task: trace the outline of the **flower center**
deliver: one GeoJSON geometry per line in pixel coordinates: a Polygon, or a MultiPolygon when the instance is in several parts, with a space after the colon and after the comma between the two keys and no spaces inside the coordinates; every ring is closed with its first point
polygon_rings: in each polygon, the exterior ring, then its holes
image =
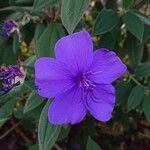
{"type": "Polygon", "coordinates": [[[82,74],[77,76],[76,81],[76,82],[78,85],[82,90],[85,95],[89,94],[89,92],[93,91],[94,86],[95,88],[95,83],[91,81],[89,77],[90,73],[91,72],[86,72],[88,73],[84,73],[82,74]]]}

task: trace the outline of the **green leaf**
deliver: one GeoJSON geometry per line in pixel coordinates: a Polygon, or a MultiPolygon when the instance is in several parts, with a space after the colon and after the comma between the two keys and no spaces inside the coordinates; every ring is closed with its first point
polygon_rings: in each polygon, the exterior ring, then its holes
{"type": "Polygon", "coordinates": [[[131,11],[129,11],[123,16],[123,20],[126,25],[127,29],[137,38],[142,42],[144,33],[144,25],[143,23],[135,13],[131,11]]]}
{"type": "Polygon", "coordinates": [[[16,103],[16,99],[11,99],[13,100],[10,100],[3,105],[0,109],[0,127],[7,121],[9,116],[12,114],[14,107],[16,103]]]}
{"type": "Polygon", "coordinates": [[[123,7],[126,9],[130,8],[133,4],[134,2],[134,0],[123,0],[123,7]]]}
{"type": "Polygon", "coordinates": [[[34,35],[35,39],[35,43],[37,41],[42,34],[46,27],[43,25],[45,24],[39,23],[36,25],[35,33],[35,37],[34,35]]]}
{"type": "Polygon", "coordinates": [[[30,147],[28,150],[39,150],[38,144],[35,144],[31,146],[30,147]]]}
{"type": "Polygon", "coordinates": [[[98,144],[94,141],[93,142],[93,138],[92,140],[89,136],[88,138],[86,150],[101,150],[101,149],[98,144]]]}
{"type": "Polygon", "coordinates": [[[26,113],[36,108],[37,107],[43,102],[44,98],[40,97],[37,92],[38,91],[32,91],[32,92],[29,96],[25,104],[24,109],[24,113],[26,113]]]}
{"type": "Polygon", "coordinates": [[[150,26],[146,24],[144,26],[144,31],[143,40],[144,42],[149,39],[150,39],[150,26]]]}
{"type": "Polygon", "coordinates": [[[113,11],[115,10],[107,9],[103,9],[98,15],[95,22],[94,29],[94,35],[98,35],[103,34],[113,29],[119,22],[119,17],[117,13],[118,12],[113,11]]]}
{"type": "Polygon", "coordinates": [[[150,96],[145,96],[144,98],[143,107],[144,113],[146,117],[146,118],[150,125],[150,96]]]}
{"type": "Polygon", "coordinates": [[[67,29],[68,33],[72,33],[79,22],[82,16],[82,15],[84,12],[89,3],[89,0],[62,0],[61,12],[61,16],[62,22],[65,28],[67,29]]]}
{"type": "Polygon", "coordinates": [[[65,36],[65,34],[64,30],[61,24],[53,23],[51,23],[44,31],[38,40],[37,39],[36,46],[36,50],[35,52],[37,57],[48,56],[53,56],[54,54],[54,48],[55,44],[59,38],[60,39],[64,34],[65,36]]]}
{"type": "Polygon", "coordinates": [[[128,99],[127,107],[128,111],[130,111],[134,109],[142,102],[144,95],[144,90],[141,86],[137,85],[139,86],[134,87],[131,92],[128,99]]]}
{"type": "Polygon", "coordinates": [[[64,126],[62,126],[61,129],[58,139],[58,141],[62,140],[68,136],[70,130],[70,126],[68,125],[69,126],[66,125],[64,126]]]}
{"type": "Polygon", "coordinates": [[[9,118],[1,118],[0,121],[0,129],[3,125],[9,118]]]}
{"type": "Polygon", "coordinates": [[[125,49],[127,49],[129,57],[130,62],[132,67],[134,68],[138,66],[141,62],[143,55],[143,53],[144,49],[143,44],[140,43],[138,39],[137,39],[131,34],[129,32],[125,43],[125,49]]]}
{"type": "Polygon", "coordinates": [[[150,17],[148,16],[146,16],[138,11],[134,10],[131,12],[135,13],[136,16],[145,24],[149,25],[150,27],[150,17]]]}
{"type": "Polygon", "coordinates": [[[117,83],[116,88],[116,97],[117,105],[119,105],[128,100],[127,99],[127,98],[131,89],[131,85],[130,82],[124,81],[117,83]]]}
{"type": "Polygon", "coordinates": [[[147,63],[144,63],[138,66],[135,71],[135,75],[139,77],[145,77],[150,76],[150,62],[145,62],[147,63]]]}
{"type": "Polygon", "coordinates": [[[18,34],[16,32],[13,37],[13,50],[14,54],[16,54],[20,47],[21,43],[19,41],[18,34]]]}
{"type": "Polygon", "coordinates": [[[61,126],[53,125],[48,122],[48,108],[50,104],[50,102],[49,100],[43,109],[40,117],[38,128],[38,135],[39,149],[42,150],[50,150],[53,146],[57,139],[61,130],[61,126]]]}
{"type": "Polygon", "coordinates": [[[34,0],[34,6],[33,4],[34,10],[39,10],[44,7],[48,7],[52,5],[53,5],[59,1],[60,0],[34,0]]]}

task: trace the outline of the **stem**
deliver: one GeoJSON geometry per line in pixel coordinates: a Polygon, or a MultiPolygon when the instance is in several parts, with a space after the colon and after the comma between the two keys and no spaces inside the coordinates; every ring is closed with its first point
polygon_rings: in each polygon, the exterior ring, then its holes
{"type": "Polygon", "coordinates": [[[58,150],[63,150],[58,144],[54,144],[54,147],[58,150]]]}
{"type": "MultiPolygon", "coordinates": [[[[16,134],[17,132],[20,136],[20,138],[21,136],[23,140],[27,143],[31,143],[30,139],[25,135],[23,131],[21,131],[21,129],[17,127],[15,128],[16,134]]],[[[15,124],[14,120],[11,120],[11,123],[14,124],[15,124]]]]}
{"type": "Polygon", "coordinates": [[[132,74],[128,72],[130,79],[131,79],[138,85],[144,88],[147,88],[141,84],[138,80],[134,78],[134,74],[133,76],[132,74]]]}
{"type": "Polygon", "coordinates": [[[19,121],[18,123],[16,123],[13,127],[8,130],[3,134],[0,136],[0,140],[1,140],[5,137],[16,128],[17,128],[20,123],[19,121]]]}

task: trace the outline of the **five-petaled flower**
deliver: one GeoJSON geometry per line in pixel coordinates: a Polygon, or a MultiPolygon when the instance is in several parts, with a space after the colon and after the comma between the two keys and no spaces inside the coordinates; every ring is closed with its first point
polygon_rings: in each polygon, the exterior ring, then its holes
{"type": "Polygon", "coordinates": [[[93,52],[93,46],[92,41],[90,35],[86,32],[78,32],[62,38],[56,43],[55,48],[55,54],[56,58],[43,57],[38,59],[35,64],[35,83],[38,88],[39,95],[48,98],[54,98],[49,108],[48,113],[48,118],[51,123],[56,124],[65,124],[69,123],[72,124],[79,123],[85,116],[88,111],[91,115],[98,120],[103,122],[107,121],[112,117],[112,113],[115,103],[115,89],[112,85],[112,82],[118,78],[126,72],[126,67],[115,53],[104,48],[99,49],[93,52]]]}

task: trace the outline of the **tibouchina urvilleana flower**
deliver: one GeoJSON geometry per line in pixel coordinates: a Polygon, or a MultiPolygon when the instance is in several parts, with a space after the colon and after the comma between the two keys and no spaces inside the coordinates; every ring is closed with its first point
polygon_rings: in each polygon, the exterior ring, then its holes
{"type": "Polygon", "coordinates": [[[16,86],[20,85],[22,81],[23,83],[25,76],[25,74],[23,68],[20,66],[13,66],[11,65],[7,67],[2,66],[4,67],[0,67],[0,96],[5,94],[9,92],[10,90],[16,86]]]}
{"type": "Polygon", "coordinates": [[[88,111],[92,116],[98,120],[103,122],[107,121],[112,118],[112,113],[115,103],[115,89],[112,85],[112,82],[118,78],[126,72],[126,67],[115,53],[104,48],[99,49],[93,52],[93,44],[90,36],[88,32],[78,32],[65,37],[64,37],[57,41],[55,48],[55,54],[56,58],[43,57],[38,59],[35,64],[35,83],[38,88],[39,95],[43,97],[50,98],[54,98],[48,110],[48,118],[50,123],[55,124],[74,124],[78,123],[83,120],[83,119],[88,111]]]}
{"type": "Polygon", "coordinates": [[[16,21],[14,20],[8,19],[10,20],[5,20],[0,26],[0,35],[5,38],[10,38],[13,34],[15,31],[18,35],[19,39],[20,42],[21,40],[21,36],[22,36],[20,32],[19,27],[16,21]]]}

